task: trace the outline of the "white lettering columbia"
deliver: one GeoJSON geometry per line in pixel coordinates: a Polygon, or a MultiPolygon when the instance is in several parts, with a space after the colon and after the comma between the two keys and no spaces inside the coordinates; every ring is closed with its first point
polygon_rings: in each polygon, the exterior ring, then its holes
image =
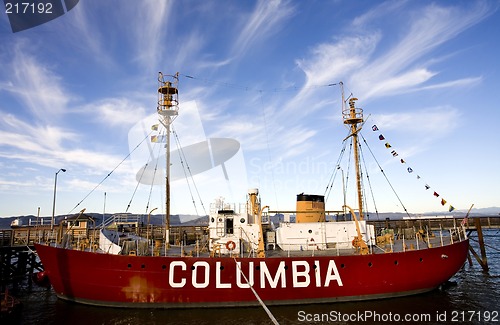
{"type": "MultiPolygon", "coordinates": [[[[329,287],[332,282],[336,282],[337,286],[344,286],[334,260],[329,260],[327,270],[325,274],[321,274],[321,268],[320,261],[315,260],[312,268],[308,261],[301,260],[291,261],[291,271],[288,270],[285,261],[280,261],[278,266],[275,272],[270,271],[266,261],[260,261],[258,267],[254,267],[254,261],[248,262],[248,273],[244,270],[241,261],[237,261],[236,276],[234,277],[227,275],[224,277],[223,271],[224,267],[222,261],[217,261],[215,265],[215,287],[218,289],[228,289],[234,286],[245,289],[253,286],[257,279],[262,289],[268,286],[272,288],[287,288],[287,276],[291,276],[291,284],[292,288],[309,287],[313,282],[316,287],[329,287]],[[248,283],[244,280],[243,271],[247,275],[248,283]],[[254,268],[260,271],[254,273],[254,268]],[[257,274],[258,278],[254,278],[257,274]]],[[[210,286],[211,272],[210,264],[206,261],[195,261],[190,268],[184,261],[172,261],[169,266],[169,272],[168,279],[170,287],[175,288],[184,288],[188,283],[189,277],[191,286],[195,288],[206,288],[210,286]]]]}

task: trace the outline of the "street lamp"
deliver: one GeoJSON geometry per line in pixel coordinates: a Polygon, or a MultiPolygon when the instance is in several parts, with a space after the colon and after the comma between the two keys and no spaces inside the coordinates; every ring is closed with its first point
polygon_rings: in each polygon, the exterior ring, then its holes
{"type": "Polygon", "coordinates": [[[53,207],[51,223],[51,230],[53,230],[55,217],[55,211],[56,195],[57,177],[59,172],[66,172],[66,169],[59,169],[55,174],[54,192],[53,197],[53,207]]]}

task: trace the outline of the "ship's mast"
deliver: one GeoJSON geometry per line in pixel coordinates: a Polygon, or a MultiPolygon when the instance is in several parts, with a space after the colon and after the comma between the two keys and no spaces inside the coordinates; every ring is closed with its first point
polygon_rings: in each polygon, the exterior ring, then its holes
{"type": "Polygon", "coordinates": [[[359,155],[358,142],[358,132],[361,130],[363,121],[363,109],[355,107],[355,102],[358,98],[349,98],[349,105],[347,108],[344,96],[343,84],[341,81],[340,83],[342,94],[342,112],[344,124],[349,125],[350,129],[350,134],[349,136],[353,138],[354,156],[355,167],[356,171],[357,193],[358,199],[359,219],[362,220],[364,219],[363,210],[363,202],[361,180],[361,172],[359,155]]]}
{"type": "Polygon", "coordinates": [[[159,71],[158,82],[158,102],[157,111],[159,115],[159,120],[166,130],[166,194],[165,225],[165,248],[169,247],[170,214],[170,136],[170,125],[178,114],[178,72],[174,75],[164,75],[159,71]]]}

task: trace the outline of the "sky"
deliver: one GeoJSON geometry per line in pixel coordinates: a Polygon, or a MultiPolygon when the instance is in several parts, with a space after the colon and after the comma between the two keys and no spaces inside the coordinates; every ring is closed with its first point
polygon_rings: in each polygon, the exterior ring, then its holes
{"type": "Polygon", "coordinates": [[[350,143],[342,119],[341,85],[347,98],[358,98],[357,107],[362,108],[366,122],[361,130],[364,185],[368,211],[421,213],[431,211],[444,214],[453,209],[499,207],[500,71],[500,1],[324,1],[238,1],[84,0],[58,18],[38,26],[13,33],[5,10],[0,16],[0,216],[52,215],[56,171],[66,169],[57,174],[56,215],[73,214],[85,208],[87,212],[165,212],[165,188],[161,183],[165,162],[164,143],[151,143],[150,136],[163,134],[150,128],[157,123],[158,74],[171,75],[178,73],[179,115],[173,122],[171,214],[209,214],[211,203],[223,197],[226,202],[245,203],[247,188],[259,188],[262,203],[274,211],[293,210],[298,193],[326,195],[326,210],[340,210],[344,200],[344,186],[347,205],[356,206],[353,169],[349,164],[350,143]]]}

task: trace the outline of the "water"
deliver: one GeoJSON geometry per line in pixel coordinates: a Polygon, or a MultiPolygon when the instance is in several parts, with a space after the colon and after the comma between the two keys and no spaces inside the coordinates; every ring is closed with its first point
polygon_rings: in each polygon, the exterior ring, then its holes
{"type": "MultiPolygon", "coordinates": [[[[488,274],[484,273],[473,257],[473,266],[466,265],[452,279],[457,285],[420,295],[401,298],[359,302],[289,306],[268,306],[279,324],[306,324],[335,323],[345,324],[357,322],[373,323],[374,321],[384,323],[395,321],[403,322],[407,316],[407,323],[441,324],[463,322],[474,324],[500,324],[500,230],[484,230],[486,244],[495,248],[486,247],[490,270],[488,274]]],[[[247,324],[273,323],[261,307],[241,308],[165,310],[159,309],[131,309],[109,308],[88,306],[62,301],[56,298],[52,290],[34,287],[31,292],[23,288],[16,294],[23,303],[22,312],[18,317],[7,321],[13,324],[68,324],[74,325],[83,324],[104,324],[108,325],[135,324],[247,324]]],[[[471,245],[479,253],[477,242],[471,239],[471,245]]],[[[478,239],[474,233],[472,239],[478,239]]]]}

